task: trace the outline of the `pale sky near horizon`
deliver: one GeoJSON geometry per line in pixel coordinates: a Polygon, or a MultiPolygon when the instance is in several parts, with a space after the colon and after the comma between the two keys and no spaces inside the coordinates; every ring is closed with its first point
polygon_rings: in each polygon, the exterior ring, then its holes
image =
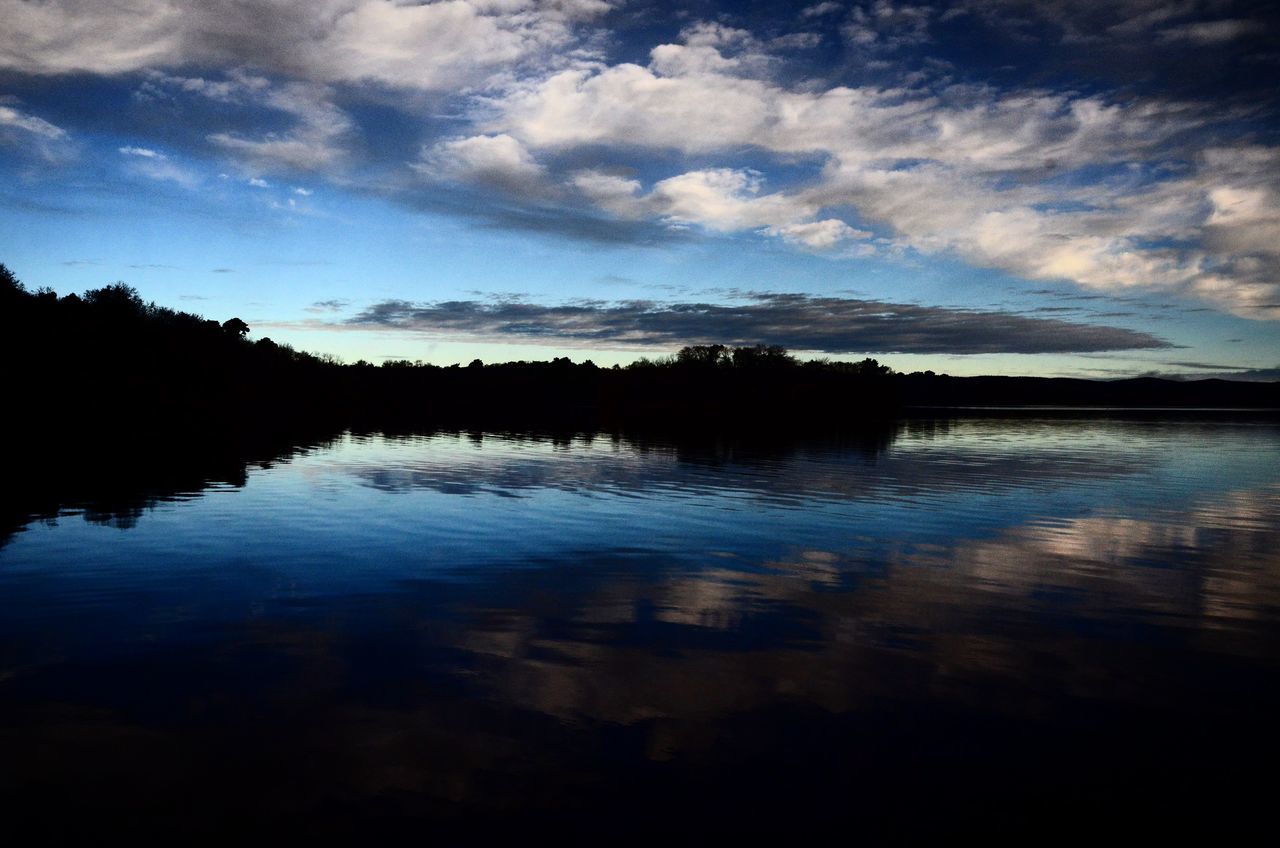
{"type": "Polygon", "coordinates": [[[1280,378],[1280,30],[1272,4],[1207,0],[728,3],[625,0],[319,0],[305,4],[272,0],[0,0],[0,259],[26,283],[68,293],[123,279],[149,300],[222,320],[239,315],[261,336],[349,359],[499,360],[569,356],[605,364],[668,353],[686,343],[777,343],[808,356],[875,357],[901,370],[1119,377],[1146,374],[1280,378]]]}

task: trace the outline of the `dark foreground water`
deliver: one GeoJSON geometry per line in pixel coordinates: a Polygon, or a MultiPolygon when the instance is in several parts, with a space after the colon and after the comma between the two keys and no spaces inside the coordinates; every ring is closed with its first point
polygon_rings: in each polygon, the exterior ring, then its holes
{"type": "Polygon", "coordinates": [[[75,484],[52,472],[30,497],[10,491],[0,562],[0,820],[57,839],[126,829],[159,833],[465,840],[502,830],[611,843],[645,835],[668,843],[751,833],[877,843],[974,834],[1035,839],[1226,835],[1273,823],[1280,743],[1280,433],[1274,420],[973,419],[911,422],[858,436],[820,441],[661,441],[467,434],[345,436],[256,456],[197,460],[205,445],[181,445],[144,465],[109,464],[75,484]]]}

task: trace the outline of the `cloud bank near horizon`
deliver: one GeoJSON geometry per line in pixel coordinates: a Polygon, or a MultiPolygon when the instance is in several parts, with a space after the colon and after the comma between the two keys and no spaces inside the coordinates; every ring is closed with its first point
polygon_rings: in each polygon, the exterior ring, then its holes
{"type": "Polygon", "coordinates": [[[517,300],[414,303],[394,299],[372,304],[344,322],[348,328],[393,330],[441,337],[466,336],[513,343],[554,344],[573,347],[673,348],[688,344],[753,345],[759,343],[781,345],[789,349],[834,354],[917,354],[1071,353],[1172,348],[1171,343],[1150,334],[1128,329],[994,311],[981,311],[786,293],[754,293],[735,305],[698,302],[596,301],[546,306],[517,300]]]}

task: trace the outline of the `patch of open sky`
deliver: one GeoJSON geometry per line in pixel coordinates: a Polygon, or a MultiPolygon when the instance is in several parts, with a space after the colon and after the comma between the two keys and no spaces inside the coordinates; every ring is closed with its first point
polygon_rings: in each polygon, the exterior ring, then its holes
{"type": "MultiPolygon", "coordinates": [[[[1147,238],[1133,237],[1129,240],[1132,245],[1141,250],[1160,251],[1172,251],[1185,250],[1198,252],[1198,244],[1192,240],[1176,238],[1171,236],[1164,238],[1147,238]]],[[[1213,269],[1219,261],[1213,257],[1206,257],[1204,261],[1207,269],[1213,269]]],[[[1201,301],[1199,305],[1205,305],[1201,301]]]]}
{"type": "Polygon", "coordinates": [[[1134,186],[1168,177],[1168,174],[1156,173],[1154,167],[1125,162],[1093,164],[1069,168],[1058,167],[1056,163],[1048,162],[1045,167],[1034,172],[1034,182],[1048,189],[1060,189],[1068,191],[1075,189],[1088,189],[1097,187],[1116,188],[1123,186],[1134,186]]]}
{"type": "Polygon", "coordinates": [[[858,259],[840,263],[824,260],[828,268],[837,267],[857,268],[863,272],[859,277],[865,287],[859,296],[892,303],[916,303],[964,308],[987,309],[1006,298],[1011,287],[1025,287],[1025,281],[999,271],[976,268],[946,254],[923,255],[908,249],[903,254],[858,259]]]}
{"type": "MultiPolygon", "coordinates": [[[[3,214],[17,216],[42,209],[61,209],[69,221],[82,220],[97,226],[118,215],[118,203],[137,208],[137,213],[145,217],[159,211],[154,207],[177,202],[187,194],[168,181],[148,180],[132,177],[123,170],[127,158],[114,147],[103,146],[92,154],[61,164],[56,168],[30,168],[20,160],[0,160],[0,173],[16,194],[39,199],[40,207],[26,210],[22,203],[4,207],[3,214]]],[[[59,241],[62,246],[59,253],[75,249],[78,242],[64,236],[59,241]]],[[[39,238],[41,227],[34,227],[28,232],[15,229],[13,233],[23,232],[27,238],[39,238]]]]}
{"type": "MultiPolygon", "coordinates": [[[[1085,95],[1122,91],[1133,94],[1221,101],[1224,96],[1254,98],[1273,88],[1260,68],[1275,67],[1274,47],[1268,47],[1265,31],[1212,42],[1162,36],[1162,31],[1177,29],[1177,16],[1141,32],[1122,34],[1095,29],[1086,50],[1081,40],[1052,27],[1040,26],[1032,38],[1018,39],[991,27],[984,36],[971,32],[937,40],[941,48],[936,55],[951,59],[970,76],[1010,66],[1008,78],[1021,86],[1033,85],[1055,90],[1070,89],[1085,95]]],[[[950,25],[967,26],[964,18],[956,18],[950,25]]],[[[1255,13],[1274,17],[1274,13],[1258,9],[1255,13]]]]}
{"type": "Polygon", "coordinates": [[[1046,44],[1055,44],[1061,35],[1045,21],[1036,21],[1030,17],[1022,19],[1017,37],[1009,37],[1008,33],[984,21],[979,15],[961,14],[933,23],[934,37],[925,49],[931,57],[951,63],[959,74],[970,80],[983,80],[996,83],[1003,77],[1011,81],[1025,79],[1025,75],[1046,64],[1046,44]]]}
{"type": "Polygon", "coordinates": [[[699,20],[714,20],[720,12],[716,4],[700,0],[685,2],[660,1],[643,4],[622,4],[604,19],[604,25],[614,33],[609,45],[609,62],[616,63],[627,62],[645,66],[649,60],[649,51],[656,45],[677,42],[682,29],[699,20]]]}
{"type": "Polygon", "coordinates": [[[349,134],[345,142],[360,159],[395,163],[399,165],[415,160],[424,144],[430,144],[435,141],[474,134],[458,109],[442,104],[417,104],[430,111],[417,112],[416,108],[406,110],[405,103],[373,102],[352,99],[341,103],[341,107],[360,130],[349,134]]]}
{"type": "Polygon", "coordinates": [[[0,94],[20,94],[24,110],[61,127],[108,129],[127,126],[126,114],[131,106],[132,88],[128,78],[107,77],[84,74],[70,74],[54,76],[26,76],[10,72],[0,74],[0,94]]]}
{"type": "Polygon", "coordinates": [[[906,172],[934,164],[935,160],[926,158],[900,158],[887,165],[887,170],[893,172],[906,172]]]}
{"type": "MultiPolygon", "coordinates": [[[[178,93],[175,105],[169,106],[170,114],[166,117],[170,123],[190,122],[189,130],[198,147],[212,133],[227,133],[251,139],[256,139],[285,134],[298,128],[300,121],[299,115],[268,104],[231,100],[218,100],[198,95],[186,95],[178,93]]],[[[163,110],[152,105],[140,104],[137,111],[151,110],[153,115],[163,110]]]]}
{"type": "MultiPolygon", "coordinates": [[[[209,134],[245,128],[255,137],[273,132],[285,132],[296,125],[297,118],[277,109],[230,99],[215,99],[189,91],[148,74],[131,74],[118,77],[75,75],[23,80],[21,90],[30,111],[59,126],[75,128],[75,135],[92,132],[128,138],[138,146],[162,145],[207,155],[211,150],[209,134]]],[[[212,71],[206,79],[215,83],[227,82],[226,74],[212,71]]],[[[198,71],[184,71],[184,78],[203,78],[198,71]]]]}
{"type": "Polygon", "coordinates": [[[1059,201],[1048,201],[1028,204],[1028,208],[1040,212],[1060,214],[1085,213],[1095,211],[1099,208],[1095,204],[1080,200],[1061,200],[1059,201]]]}
{"type": "Polygon", "coordinates": [[[540,161],[556,173],[563,174],[585,170],[598,170],[640,180],[646,187],[654,182],[688,170],[686,155],[675,150],[627,148],[621,151],[613,144],[583,144],[559,150],[555,149],[539,150],[537,154],[540,161]]]}

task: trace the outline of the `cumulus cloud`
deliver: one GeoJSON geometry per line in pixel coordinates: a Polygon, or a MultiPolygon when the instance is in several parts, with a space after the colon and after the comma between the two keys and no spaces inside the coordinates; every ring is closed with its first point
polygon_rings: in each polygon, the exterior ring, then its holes
{"type": "Polygon", "coordinates": [[[687,173],[658,182],[649,195],[641,200],[671,222],[697,224],[710,229],[728,232],[753,229],[816,249],[831,248],[845,240],[870,236],[836,219],[811,220],[818,213],[818,206],[801,196],[779,193],[761,194],[761,176],[755,172],[746,170],[717,169],[687,173]]]}
{"type": "Polygon", "coordinates": [[[1204,115],[1185,105],[1157,102],[1113,103],[1100,96],[1072,96],[1043,91],[1004,93],[990,87],[953,85],[940,90],[835,87],[821,91],[791,90],[764,80],[709,73],[667,75],[652,67],[623,64],[599,69],[570,69],[512,90],[499,104],[503,114],[492,123],[535,147],[557,148],[593,144],[663,149],[695,154],[752,147],[780,154],[837,155],[843,162],[876,163],[929,160],[992,174],[1055,170],[1090,163],[1116,162],[1137,155],[1204,121],[1204,115]]]}
{"type": "Polygon", "coordinates": [[[108,4],[92,0],[50,0],[40,3],[0,0],[0,68],[28,73],[57,74],[80,72],[111,74],[162,67],[246,66],[316,82],[374,82],[392,86],[434,90],[478,83],[497,71],[536,57],[546,57],[570,43],[577,22],[593,19],[610,8],[604,0],[540,3],[529,0],[440,0],[428,3],[397,3],[384,0],[317,0],[305,4],[275,0],[120,0],[108,4]]]}
{"type": "MultiPolygon", "coordinates": [[[[139,98],[202,98],[221,107],[226,125],[200,129],[202,141],[232,161],[241,178],[298,170],[425,206],[449,204],[500,224],[575,235],[648,238],[655,230],[762,234],[805,248],[851,256],[882,243],[896,251],[948,256],[1034,280],[1066,280],[1101,292],[1143,289],[1194,294],[1240,316],[1280,318],[1279,197],[1275,151],[1241,128],[1259,120],[1256,109],[1149,94],[1110,94],[1096,85],[1069,90],[960,82],[919,55],[899,63],[909,49],[941,48],[944,29],[958,22],[1043,46],[1067,45],[1078,63],[1085,43],[1091,60],[1132,43],[1223,56],[1271,27],[1262,5],[1223,0],[1212,5],[1141,0],[1037,3],[1026,0],[969,0],[944,6],[920,2],[815,3],[789,15],[787,26],[748,31],[723,18],[689,22],[666,44],[627,45],[630,62],[607,61],[620,35],[597,28],[614,4],[600,0],[440,0],[416,4],[377,0],[121,0],[108,4],[86,0],[0,1],[0,70],[22,75],[137,73],[139,98]],[[402,185],[352,177],[347,168],[377,144],[375,125],[360,126],[360,103],[394,103],[422,132],[395,157],[402,185]],[[814,33],[780,31],[800,25],[839,29],[860,70],[879,66],[885,73],[821,80],[787,67],[786,51],[814,43],[814,33]],[[421,113],[446,101],[453,113],[440,121],[421,113]],[[797,168],[808,176],[776,179],[773,168],[797,168]],[[271,116],[266,131],[245,113],[271,116]]],[[[49,144],[64,138],[65,131],[4,101],[0,106],[0,140],[49,144]]]]}
{"type": "Polygon", "coordinates": [[[104,4],[88,0],[64,0],[60,2],[33,3],[22,0],[5,0],[0,5],[0,15],[6,23],[0,30],[0,68],[24,72],[57,74],[79,71],[111,74],[134,70],[170,61],[181,54],[185,29],[193,18],[175,4],[156,0],[122,0],[116,3],[104,4]]]}
{"type": "MultiPolygon", "coordinates": [[[[796,89],[722,68],[714,62],[674,63],[666,51],[654,49],[655,62],[565,70],[509,91],[489,129],[520,139],[534,154],[604,146],[627,151],[670,151],[703,157],[753,148],[780,157],[810,156],[825,162],[818,178],[785,194],[760,192],[761,179],[739,169],[701,169],[658,181],[646,195],[638,185],[608,177],[579,177],[577,185],[605,211],[633,218],[643,213],[722,232],[751,229],[817,248],[854,235],[851,227],[825,210],[852,209],[900,245],[925,253],[951,253],[972,263],[1039,280],[1068,280],[1103,291],[1137,287],[1192,292],[1248,318],[1279,317],[1280,286],[1266,278],[1272,266],[1248,252],[1268,243],[1276,202],[1269,187],[1215,194],[1240,210],[1235,218],[1213,205],[1205,175],[1170,177],[1197,155],[1184,139],[1229,115],[1195,104],[1155,99],[1119,99],[1036,90],[1011,92],[973,85],[796,89]],[[1103,170],[1104,178],[1070,179],[1086,169],[1103,170]]],[[[1260,165],[1250,180],[1267,182],[1260,165]]]]}
{"type": "Polygon", "coordinates": [[[870,233],[856,230],[838,219],[826,219],[819,221],[786,224],[782,226],[768,228],[769,234],[782,236],[785,240],[820,250],[831,249],[846,241],[857,239],[868,238],[870,233]]]}
{"type": "Polygon", "coordinates": [[[813,202],[784,193],[762,193],[763,175],[748,169],[714,169],[691,171],[656,182],[647,193],[639,180],[615,173],[587,169],[557,180],[519,141],[506,133],[448,140],[424,149],[412,168],[427,179],[501,191],[509,197],[519,197],[538,202],[549,214],[563,213],[566,222],[582,218],[581,206],[585,203],[624,221],[656,220],[672,228],[696,227],[720,233],[751,231],[777,237],[813,250],[827,250],[849,240],[866,238],[870,235],[834,218],[815,220],[818,208],[813,202]]]}
{"type": "Polygon", "coordinates": [[[508,134],[476,136],[445,141],[423,150],[419,161],[412,165],[413,169],[428,177],[492,186],[515,193],[534,194],[545,190],[546,171],[519,141],[508,134]]]}
{"type": "Polygon", "coordinates": [[[584,171],[573,175],[572,184],[583,197],[614,215],[630,220],[656,218],[673,226],[696,226],[718,232],[754,231],[817,250],[831,249],[849,240],[869,238],[870,233],[858,230],[835,218],[816,219],[821,206],[802,195],[762,192],[763,180],[761,173],[747,169],[709,169],[689,172],[659,181],[645,194],[638,180],[606,172],[584,171]]]}
{"type": "Polygon", "coordinates": [[[718,74],[749,76],[767,75],[779,60],[773,50],[810,46],[810,39],[803,34],[780,36],[767,43],[758,39],[749,31],[714,22],[699,21],[686,27],[679,33],[679,43],[660,44],[650,51],[650,67],[663,76],[718,74]]]}
{"type": "Polygon", "coordinates": [[[720,343],[732,345],[777,344],[793,349],[841,354],[882,353],[925,353],[944,354],[1085,352],[1172,347],[1168,342],[1146,333],[1127,329],[1028,316],[1007,312],[979,311],[794,294],[762,293],[749,296],[739,304],[627,302],[593,302],[550,306],[517,301],[458,301],[418,304],[395,300],[376,303],[345,322],[348,326],[487,338],[501,341],[589,346],[613,345],[669,348],[690,343],[720,343]]]}

